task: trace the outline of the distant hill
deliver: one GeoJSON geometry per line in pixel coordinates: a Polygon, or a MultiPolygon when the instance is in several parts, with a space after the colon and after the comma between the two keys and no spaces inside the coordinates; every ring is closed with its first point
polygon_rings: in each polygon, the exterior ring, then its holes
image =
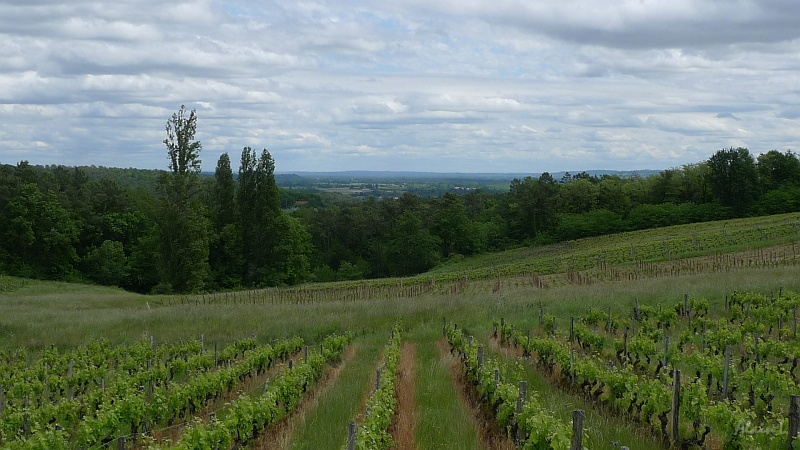
{"type": "MultiPolygon", "coordinates": [[[[276,180],[291,182],[303,179],[364,181],[387,180],[465,180],[488,181],[510,181],[514,179],[522,179],[528,176],[538,178],[542,173],[474,173],[440,172],[390,171],[352,171],[320,172],[289,171],[285,172],[276,172],[276,180]]],[[[630,171],[604,170],[562,171],[549,173],[558,181],[567,173],[574,175],[583,172],[593,176],[614,175],[622,177],[630,177],[634,176],[647,177],[660,173],[660,170],[643,169],[630,171]]]]}

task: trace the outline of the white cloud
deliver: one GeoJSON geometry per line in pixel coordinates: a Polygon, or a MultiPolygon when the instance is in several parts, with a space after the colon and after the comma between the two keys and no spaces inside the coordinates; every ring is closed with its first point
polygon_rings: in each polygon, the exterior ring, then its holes
{"type": "Polygon", "coordinates": [[[384,4],[330,0],[281,3],[244,0],[163,3],[155,1],[31,0],[0,5],[0,162],[12,163],[25,158],[35,163],[92,164],[164,167],[163,124],[182,103],[199,111],[198,137],[204,142],[204,170],[213,170],[215,157],[226,150],[235,158],[245,145],[271,149],[279,170],[386,169],[472,171],[550,171],[601,168],[667,168],[704,159],[721,147],[744,145],[755,152],[799,147],[800,60],[796,57],[800,42],[800,11],[791,0],[679,0],[668,2],[653,0],[532,2],[520,0],[403,0],[384,4]]]}

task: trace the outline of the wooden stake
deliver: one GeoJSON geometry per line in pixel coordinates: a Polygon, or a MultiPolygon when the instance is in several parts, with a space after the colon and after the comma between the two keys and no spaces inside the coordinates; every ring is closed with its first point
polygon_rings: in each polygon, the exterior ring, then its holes
{"type": "Polygon", "coordinates": [[[574,343],[574,316],[571,316],[570,319],[569,338],[570,343],[574,343]]]}
{"type": "MultiPolygon", "coordinates": [[[[519,393],[517,401],[516,412],[517,415],[520,415],[524,406],[527,388],[527,382],[523,380],[519,384],[519,393]]],[[[525,437],[524,432],[521,427],[518,426],[516,440],[518,444],[523,441],[525,437]]]]}
{"type": "Polygon", "coordinates": [[[347,450],[355,450],[356,436],[356,425],[355,421],[350,421],[348,425],[348,433],[347,450]]]}
{"type": "Polygon", "coordinates": [[[729,375],[729,369],[731,357],[731,345],[726,345],[725,351],[725,355],[723,373],[723,400],[726,400],[728,395],[729,375]]]}
{"type": "Polygon", "coordinates": [[[482,384],[482,369],[484,357],[484,350],[483,346],[479,346],[477,350],[478,351],[477,355],[478,361],[478,385],[482,384]]]}
{"type": "Polygon", "coordinates": [[[680,378],[681,374],[680,370],[676,369],[673,372],[673,392],[671,412],[672,414],[672,434],[674,443],[680,443],[679,428],[680,388],[680,378]]]}
{"type": "Polygon", "coordinates": [[[574,410],[573,417],[573,432],[571,441],[570,450],[583,450],[583,445],[582,443],[583,439],[583,430],[584,410],[574,410]]]}
{"type": "Polygon", "coordinates": [[[789,416],[788,443],[788,449],[793,450],[793,442],[797,437],[800,430],[800,396],[796,395],[790,395],[789,416]]]}

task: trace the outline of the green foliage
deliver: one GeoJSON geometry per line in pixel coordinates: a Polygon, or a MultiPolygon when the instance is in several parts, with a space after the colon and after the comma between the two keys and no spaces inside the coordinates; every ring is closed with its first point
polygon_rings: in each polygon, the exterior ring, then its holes
{"type": "Polygon", "coordinates": [[[161,198],[161,209],[158,220],[159,230],[159,268],[162,290],[180,293],[198,292],[202,290],[209,275],[208,261],[209,243],[205,209],[198,197],[197,184],[197,175],[200,169],[199,153],[202,147],[199,141],[194,140],[197,118],[193,109],[190,114],[189,118],[185,118],[185,107],[183,106],[166,124],[167,137],[164,141],[168,151],[170,172],[161,174],[158,181],[161,198]]]}
{"type": "Polygon", "coordinates": [[[106,285],[124,285],[126,279],[128,275],[128,266],[127,257],[124,252],[123,244],[117,241],[105,240],[100,247],[94,248],[88,252],[84,259],[85,268],[84,273],[95,282],[106,285]]]}
{"type": "Polygon", "coordinates": [[[738,211],[744,211],[756,197],[758,181],[755,161],[747,149],[741,148],[721,150],[712,155],[707,162],[709,168],[708,177],[711,190],[715,196],[722,205],[731,207],[738,211]]]}
{"type": "Polygon", "coordinates": [[[165,173],[159,182],[162,189],[162,206],[158,222],[159,256],[158,265],[161,282],[167,292],[186,293],[198,292],[202,290],[209,274],[208,259],[209,245],[204,205],[190,192],[189,186],[191,182],[188,175],[177,175],[165,173]]]}
{"type": "MultiPolygon", "coordinates": [[[[766,214],[797,211],[800,205],[797,155],[770,150],[755,161],[746,148],[717,151],[708,161],[667,170],[648,178],[569,174],[557,182],[549,175],[513,181],[504,195],[473,190],[463,195],[449,193],[439,198],[421,198],[407,192],[395,198],[332,202],[315,193],[279,192],[274,176],[275,162],[265,149],[259,154],[247,146],[243,151],[238,183],[234,179],[228,154],[221,155],[213,178],[199,175],[201,143],[193,139],[197,129],[197,115],[181,107],[166,124],[169,172],[89,167],[33,166],[23,161],[16,166],[0,165],[0,269],[6,273],[41,278],[90,280],[141,292],[195,292],[258,286],[276,286],[307,281],[348,280],[419,274],[445,261],[452,267],[466,263],[468,256],[529,244],[565,241],[623,231],[734,218],[748,214],[766,214]],[[289,219],[281,206],[292,210],[289,219]],[[298,207],[294,200],[308,201],[298,207]]],[[[534,257],[513,267],[502,267],[469,274],[472,279],[506,273],[550,273],[674,258],[679,255],[793,235],[793,231],[765,223],[763,230],[725,230],[713,237],[693,230],[655,242],[612,243],[601,251],[570,254],[568,264],[560,257],[547,261],[534,257]]],[[[527,253],[551,251],[533,247],[527,253]]]]}
{"type": "Polygon", "coordinates": [[[214,281],[215,287],[231,288],[241,285],[243,249],[241,225],[236,198],[236,188],[231,167],[230,159],[227,153],[222,153],[217,164],[213,185],[211,185],[208,206],[213,231],[210,238],[209,263],[214,281]]]}
{"type": "Polygon", "coordinates": [[[779,190],[788,187],[796,187],[800,186],[800,160],[796,154],[791,151],[786,151],[784,154],[776,150],[771,150],[758,156],[757,161],[757,170],[760,184],[764,190],[779,190]]]}
{"type": "Polygon", "coordinates": [[[29,277],[39,277],[51,279],[57,279],[71,274],[78,259],[74,246],[78,239],[79,225],[59,203],[54,191],[42,191],[37,184],[28,183],[19,185],[17,194],[4,204],[0,210],[0,266],[6,266],[11,273],[29,277]]]}
{"type": "Polygon", "coordinates": [[[560,217],[558,224],[553,233],[560,240],[570,240],[594,236],[616,233],[624,230],[624,223],[622,219],[618,214],[609,210],[600,209],[580,214],[565,214],[560,217]]]}
{"type": "Polygon", "coordinates": [[[396,325],[393,329],[393,337],[385,348],[384,361],[380,373],[380,385],[372,394],[367,402],[367,412],[362,422],[357,429],[356,448],[360,450],[387,450],[395,445],[389,430],[397,405],[396,383],[401,344],[400,325],[396,325]]]}
{"type": "MultiPolygon", "coordinates": [[[[519,383],[521,379],[519,366],[511,364],[505,364],[500,360],[485,355],[481,364],[478,359],[478,344],[465,336],[463,331],[449,324],[446,329],[447,338],[453,351],[460,355],[470,381],[475,384],[475,388],[482,401],[494,408],[499,425],[510,432],[517,429],[523,437],[520,444],[523,449],[550,450],[568,449],[570,445],[571,429],[563,422],[555,418],[552,412],[543,407],[536,392],[529,392],[526,396],[521,411],[517,412],[517,406],[520,395],[519,383]],[[499,382],[494,376],[499,373],[499,382]]],[[[524,342],[521,336],[516,335],[515,342],[524,342]]],[[[567,352],[565,360],[568,364],[569,357],[567,352]]],[[[540,352],[540,357],[545,354],[544,350],[540,352]]],[[[504,327],[502,335],[507,334],[504,327]]]]}
{"type": "Polygon", "coordinates": [[[321,376],[325,364],[338,359],[352,337],[348,335],[330,335],[323,343],[324,353],[312,353],[306,362],[300,363],[290,370],[285,369],[272,379],[261,396],[254,398],[243,395],[229,405],[223,416],[207,425],[201,422],[197,422],[184,432],[175,448],[185,449],[238,447],[252,440],[256,435],[282,418],[298,404],[305,394],[321,376]]]}
{"type": "Polygon", "coordinates": [[[189,111],[189,118],[185,117],[187,112],[185,106],[181,105],[179,111],[173,114],[166,124],[165,128],[167,136],[163,142],[167,148],[169,160],[169,169],[175,175],[199,174],[200,170],[201,161],[198,156],[202,148],[200,141],[194,141],[197,127],[197,118],[195,110],[189,111]]]}
{"type": "Polygon", "coordinates": [[[557,197],[559,186],[546,171],[536,180],[530,177],[520,180],[516,179],[512,181],[509,192],[506,216],[508,222],[509,233],[515,238],[521,240],[528,238],[534,238],[540,234],[551,230],[557,222],[557,197]]]}
{"type": "Polygon", "coordinates": [[[243,280],[247,285],[264,286],[281,284],[281,276],[279,265],[286,264],[285,252],[278,252],[278,246],[282,245],[281,240],[291,230],[286,222],[279,220],[281,215],[279,191],[275,182],[274,173],[275,164],[270,153],[264,148],[259,157],[251,147],[245,147],[242,152],[238,178],[239,184],[237,196],[241,219],[243,254],[243,280]]]}

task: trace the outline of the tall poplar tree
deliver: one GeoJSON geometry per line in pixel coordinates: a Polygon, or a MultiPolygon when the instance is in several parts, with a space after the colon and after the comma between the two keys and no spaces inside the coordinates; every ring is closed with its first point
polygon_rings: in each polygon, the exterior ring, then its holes
{"type": "Polygon", "coordinates": [[[159,241],[160,247],[159,270],[161,282],[158,289],[162,291],[184,293],[201,291],[209,272],[208,260],[209,245],[204,207],[198,197],[197,181],[201,162],[199,156],[202,146],[200,142],[195,140],[197,117],[194,109],[187,115],[186,107],[182,105],[179,111],[173,114],[166,124],[165,128],[167,136],[163,141],[167,149],[170,170],[159,177],[158,184],[162,202],[159,220],[159,241]]]}
{"type": "Polygon", "coordinates": [[[214,182],[211,187],[210,198],[210,215],[213,229],[213,233],[210,246],[209,261],[214,280],[218,287],[235,287],[241,283],[242,240],[240,223],[236,197],[236,189],[229,154],[223,153],[219,158],[215,172],[214,182]]]}
{"type": "Polygon", "coordinates": [[[244,147],[242,154],[237,197],[240,210],[243,264],[243,280],[245,284],[256,286],[271,286],[297,283],[304,280],[310,270],[311,237],[298,221],[290,217],[281,210],[279,191],[274,177],[275,163],[270,153],[264,148],[259,157],[251,147],[244,147]]]}
{"type": "Polygon", "coordinates": [[[243,276],[246,283],[253,285],[274,285],[279,282],[275,272],[278,265],[275,256],[275,250],[279,240],[275,232],[275,223],[281,211],[279,193],[274,176],[274,161],[270,153],[265,148],[258,157],[256,151],[249,147],[244,147],[242,154],[239,175],[239,183],[238,198],[240,206],[244,270],[243,276]]]}

